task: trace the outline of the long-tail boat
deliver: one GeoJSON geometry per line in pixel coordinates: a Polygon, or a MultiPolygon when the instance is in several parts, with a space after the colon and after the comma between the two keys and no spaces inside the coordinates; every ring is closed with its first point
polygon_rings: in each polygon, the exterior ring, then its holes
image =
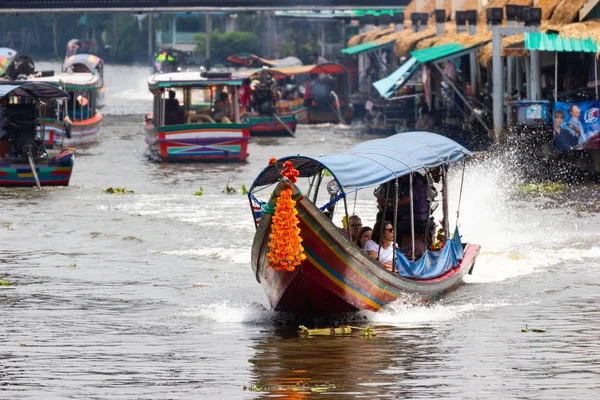
{"type": "Polygon", "coordinates": [[[5,104],[0,105],[4,109],[5,121],[4,127],[0,131],[0,186],[38,186],[68,186],[74,162],[74,150],[66,149],[56,156],[49,156],[43,141],[45,126],[45,120],[39,116],[44,103],[68,98],[68,94],[57,87],[46,83],[36,82],[26,82],[4,81],[0,86],[0,98],[5,104]],[[38,124],[40,129],[35,129],[38,124]]]}
{"type": "Polygon", "coordinates": [[[99,76],[95,74],[82,72],[80,73],[61,73],[48,76],[30,76],[27,81],[48,83],[60,88],[69,93],[70,98],[50,101],[41,109],[45,124],[45,131],[44,142],[47,148],[65,148],[87,146],[97,142],[103,117],[98,109],[99,103],[99,88],[98,84],[99,76]],[[66,136],[66,132],[69,127],[71,136],[66,136]]]}
{"type": "MultiPolygon", "coordinates": [[[[342,153],[313,157],[296,155],[270,160],[268,167],[258,174],[248,194],[256,227],[252,248],[251,263],[257,281],[262,284],[273,310],[291,313],[303,318],[327,317],[332,315],[363,310],[376,311],[398,299],[430,300],[460,285],[465,274],[471,273],[481,246],[462,241],[458,227],[450,231],[447,168],[472,153],[448,138],[430,132],[408,132],[381,139],[366,141],[342,153]],[[410,182],[410,192],[405,201],[414,206],[413,181],[424,178],[442,181],[443,225],[435,236],[414,234],[416,217],[410,205],[410,234],[397,237],[393,229],[393,261],[389,269],[356,245],[349,228],[345,231],[335,225],[327,213],[335,212],[336,203],[343,202],[344,214],[348,216],[347,196],[354,198],[356,191],[396,182],[403,177],[410,182]],[[261,206],[262,214],[258,223],[255,205],[261,206]],[[261,201],[257,196],[272,193],[261,201]],[[323,177],[331,177],[331,181],[324,183],[323,177]],[[296,176],[305,181],[303,188],[296,176]],[[328,191],[318,189],[325,185],[328,191]],[[418,248],[425,250],[419,255],[418,248]],[[396,245],[401,242],[401,251],[396,245]]],[[[387,197],[392,211],[400,206],[397,193],[393,198],[387,197]]],[[[430,215],[436,198],[428,193],[430,215]]]]}
{"type": "Polygon", "coordinates": [[[100,109],[103,105],[105,96],[104,65],[102,59],[96,55],[80,53],[68,56],[64,60],[62,68],[62,72],[85,73],[90,73],[96,75],[98,78],[96,82],[97,98],[97,105],[100,109]]]}
{"type": "Polygon", "coordinates": [[[154,74],[148,81],[149,90],[154,95],[153,112],[146,117],[146,142],[149,146],[149,154],[152,159],[163,161],[243,161],[249,156],[247,149],[250,136],[249,124],[240,122],[240,110],[237,91],[242,82],[240,79],[232,79],[230,73],[212,73],[187,71],[163,74],[154,74]],[[224,105],[227,108],[225,112],[216,108],[224,105]],[[220,103],[226,99],[228,104],[220,103]]]}

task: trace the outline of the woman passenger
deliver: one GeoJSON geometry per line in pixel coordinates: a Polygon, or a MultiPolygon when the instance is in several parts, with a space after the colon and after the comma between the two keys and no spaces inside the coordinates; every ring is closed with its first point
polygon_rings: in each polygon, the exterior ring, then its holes
{"type": "Polygon", "coordinates": [[[365,226],[361,228],[361,229],[356,240],[356,244],[363,250],[365,246],[367,241],[371,240],[372,235],[373,231],[371,227],[367,226],[365,226]]]}
{"type": "Polygon", "coordinates": [[[392,271],[393,255],[394,247],[393,245],[394,229],[391,222],[385,220],[383,224],[384,228],[382,237],[380,239],[380,244],[378,245],[375,241],[371,240],[367,241],[364,250],[372,257],[378,259],[381,263],[385,265],[388,270],[392,271]]]}

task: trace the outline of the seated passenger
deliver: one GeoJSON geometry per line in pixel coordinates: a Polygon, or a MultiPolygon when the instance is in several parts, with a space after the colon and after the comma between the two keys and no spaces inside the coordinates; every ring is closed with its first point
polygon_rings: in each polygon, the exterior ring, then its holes
{"type": "Polygon", "coordinates": [[[349,219],[349,223],[350,237],[348,234],[348,229],[343,228],[343,235],[348,239],[355,242],[359,237],[359,233],[362,227],[362,223],[361,219],[357,216],[356,215],[352,215],[349,219]]]}
{"type": "Polygon", "coordinates": [[[380,245],[379,245],[373,240],[368,240],[365,245],[364,249],[371,257],[375,258],[385,265],[388,270],[392,271],[393,255],[394,245],[393,247],[394,229],[390,221],[384,221],[383,226],[383,234],[381,238],[377,237],[380,235],[375,229],[373,232],[373,239],[379,239],[380,245]]]}
{"type": "Polygon", "coordinates": [[[176,98],[176,93],[170,89],[169,94],[169,98],[165,100],[165,125],[175,125],[183,123],[183,114],[179,102],[176,98]]]}
{"type": "Polygon", "coordinates": [[[372,233],[373,231],[371,227],[368,226],[364,226],[360,231],[356,240],[356,244],[362,249],[364,249],[366,244],[370,239],[371,241],[372,233]]]}
{"type": "Polygon", "coordinates": [[[213,119],[216,121],[221,122],[225,118],[230,119],[232,109],[228,94],[227,92],[221,92],[219,99],[215,102],[214,106],[213,119]]]}

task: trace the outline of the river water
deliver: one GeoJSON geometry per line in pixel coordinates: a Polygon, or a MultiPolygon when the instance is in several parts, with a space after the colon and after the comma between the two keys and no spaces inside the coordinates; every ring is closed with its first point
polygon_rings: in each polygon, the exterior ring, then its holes
{"type": "MultiPolygon", "coordinates": [[[[595,399],[600,391],[600,242],[597,183],[571,184],[562,195],[523,195],[512,163],[492,156],[467,165],[459,222],[464,239],[483,245],[474,273],[461,288],[428,305],[395,303],[378,313],[365,313],[360,325],[374,325],[377,336],[300,338],[293,329],[282,327],[281,318],[267,308],[266,297],[253,276],[249,261],[254,229],[246,195],[224,193],[226,184],[237,189],[249,184],[270,158],[299,153],[314,155],[339,151],[372,137],[361,133],[361,127],[299,127],[296,138],[252,140],[247,164],[173,165],[152,163],[145,159],[142,118],[152,105],[146,89],[147,67],[106,66],[107,101],[100,143],[79,152],[69,188],[0,189],[0,278],[12,281],[12,286],[0,286],[0,399],[191,399],[310,398],[595,399]],[[120,195],[102,193],[107,187],[125,187],[135,193],[120,195]],[[546,332],[520,332],[526,327],[546,332]],[[193,196],[202,186],[203,196],[193,196]]],[[[365,190],[351,207],[371,226],[376,214],[372,194],[365,190]]],[[[452,177],[455,189],[460,184],[460,169],[452,177]]],[[[455,211],[458,199],[456,192],[450,208],[455,211]]]]}

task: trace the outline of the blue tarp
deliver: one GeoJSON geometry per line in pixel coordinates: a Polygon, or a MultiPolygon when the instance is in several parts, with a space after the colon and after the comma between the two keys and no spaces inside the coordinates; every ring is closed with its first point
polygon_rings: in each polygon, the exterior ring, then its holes
{"type": "Polygon", "coordinates": [[[0,84],[0,98],[9,95],[42,100],[46,100],[62,98],[67,98],[70,96],[65,92],[57,87],[47,83],[37,82],[28,82],[20,85],[10,84],[0,84]]]}
{"type": "Polygon", "coordinates": [[[373,85],[377,90],[381,96],[387,99],[394,94],[394,92],[405,84],[416,70],[420,64],[415,57],[411,57],[394,72],[385,78],[373,83],[373,85]]]}
{"type": "Polygon", "coordinates": [[[427,168],[431,168],[455,162],[467,155],[471,155],[470,151],[452,140],[443,136],[433,133],[420,131],[401,133],[385,138],[370,140],[359,144],[344,153],[338,154],[326,155],[316,158],[301,156],[290,156],[279,159],[277,167],[269,166],[262,171],[253,183],[252,187],[262,186],[272,184],[279,180],[283,162],[290,160],[299,172],[301,177],[307,177],[324,168],[330,171],[342,188],[346,191],[374,186],[387,182],[395,178],[427,168]]]}
{"type": "Polygon", "coordinates": [[[443,275],[458,265],[464,256],[464,252],[460,238],[459,232],[457,228],[452,239],[447,241],[443,249],[437,252],[427,250],[422,258],[414,262],[410,261],[397,249],[396,267],[400,275],[404,277],[424,279],[432,279],[443,275]]]}

